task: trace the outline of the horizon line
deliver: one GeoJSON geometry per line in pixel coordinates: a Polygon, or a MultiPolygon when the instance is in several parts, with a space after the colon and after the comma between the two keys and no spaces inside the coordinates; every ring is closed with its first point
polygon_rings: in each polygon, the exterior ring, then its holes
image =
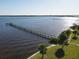
{"type": "Polygon", "coordinates": [[[79,15],[0,15],[1,16],[14,16],[12,17],[17,16],[19,17],[20,16],[43,16],[54,17],[79,17],[79,15]]]}

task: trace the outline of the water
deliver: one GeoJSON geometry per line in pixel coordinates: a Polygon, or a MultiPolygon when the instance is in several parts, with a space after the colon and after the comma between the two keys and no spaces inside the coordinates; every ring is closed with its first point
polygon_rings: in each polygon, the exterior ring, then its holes
{"type": "Polygon", "coordinates": [[[28,29],[30,29],[36,32],[41,33],[47,36],[56,36],[60,33],[62,33],[60,32],[66,29],[70,27],[68,26],[70,26],[74,23],[79,23],[79,22],[78,18],[68,17],[0,17],[0,59],[24,59],[26,56],[26,58],[29,57],[29,56],[37,51],[37,48],[40,43],[43,43],[48,44],[48,41],[45,39],[40,37],[27,32],[22,31],[12,27],[6,25],[6,23],[12,23],[28,29]]]}

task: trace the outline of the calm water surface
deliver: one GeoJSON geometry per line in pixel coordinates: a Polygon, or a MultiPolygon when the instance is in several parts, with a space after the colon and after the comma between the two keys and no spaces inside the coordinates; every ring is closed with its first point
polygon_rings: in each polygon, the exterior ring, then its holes
{"type": "Polygon", "coordinates": [[[32,30],[36,32],[41,33],[47,36],[56,36],[62,31],[65,29],[69,28],[69,26],[70,26],[74,23],[79,23],[79,22],[78,18],[68,17],[0,17],[0,59],[24,59],[26,56],[26,58],[29,57],[29,56],[37,51],[37,48],[40,43],[43,43],[48,44],[48,41],[45,39],[40,37],[27,32],[22,31],[12,27],[6,25],[6,23],[12,23],[25,28],[32,30]]]}

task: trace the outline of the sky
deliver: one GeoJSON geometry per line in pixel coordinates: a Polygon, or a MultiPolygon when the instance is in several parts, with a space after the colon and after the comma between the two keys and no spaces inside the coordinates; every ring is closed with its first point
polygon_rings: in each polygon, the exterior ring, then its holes
{"type": "Polygon", "coordinates": [[[0,0],[0,15],[79,15],[79,0],[0,0]]]}

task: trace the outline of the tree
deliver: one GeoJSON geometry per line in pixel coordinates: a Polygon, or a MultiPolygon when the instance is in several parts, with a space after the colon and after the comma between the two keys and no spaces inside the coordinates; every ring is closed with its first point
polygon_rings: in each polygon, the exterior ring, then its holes
{"type": "Polygon", "coordinates": [[[61,32],[61,34],[57,37],[61,40],[59,40],[59,44],[62,44],[68,39],[66,35],[65,36],[65,31],[61,32]]]}
{"type": "Polygon", "coordinates": [[[77,24],[73,24],[73,26],[69,27],[73,30],[76,30],[78,26],[77,24]]]}
{"type": "Polygon", "coordinates": [[[59,35],[60,43],[67,45],[70,43],[67,43],[71,40],[70,35],[71,37],[72,32],[69,28],[68,30],[66,30],[60,33],[62,34],[59,35]]]}
{"type": "Polygon", "coordinates": [[[77,28],[78,30],[79,32],[79,24],[77,28]]]}
{"type": "Polygon", "coordinates": [[[67,38],[68,37],[69,38],[72,32],[69,28],[68,30],[66,30],[64,31],[67,38]]]}
{"type": "Polygon", "coordinates": [[[78,39],[79,31],[79,25],[75,24],[74,25],[70,27],[73,31],[71,32],[73,32],[73,36],[72,39],[78,39]]]}
{"type": "Polygon", "coordinates": [[[59,40],[58,38],[51,37],[50,39],[49,37],[49,42],[53,44],[57,44],[59,40]]]}
{"type": "Polygon", "coordinates": [[[55,56],[59,59],[63,58],[65,54],[64,50],[62,48],[60,48],[58,49],[57,50],[55,53],[55,56]]]}
{"type": "Polygon", "coordinates": [[[40,55],[41,53],[42,55],[41,59],[45,58],[44,57],[44,54],[48,53],[47,52],[47,50],[46,45],[41,44],[40,46],[39,44],[38,50],[40,51],[40,55]]]}
{"type": "Polygon", "coordinates": [[[73,32],[73,36],[72,39],[78,39],[78,33],[75,29],[73,32]]]}

